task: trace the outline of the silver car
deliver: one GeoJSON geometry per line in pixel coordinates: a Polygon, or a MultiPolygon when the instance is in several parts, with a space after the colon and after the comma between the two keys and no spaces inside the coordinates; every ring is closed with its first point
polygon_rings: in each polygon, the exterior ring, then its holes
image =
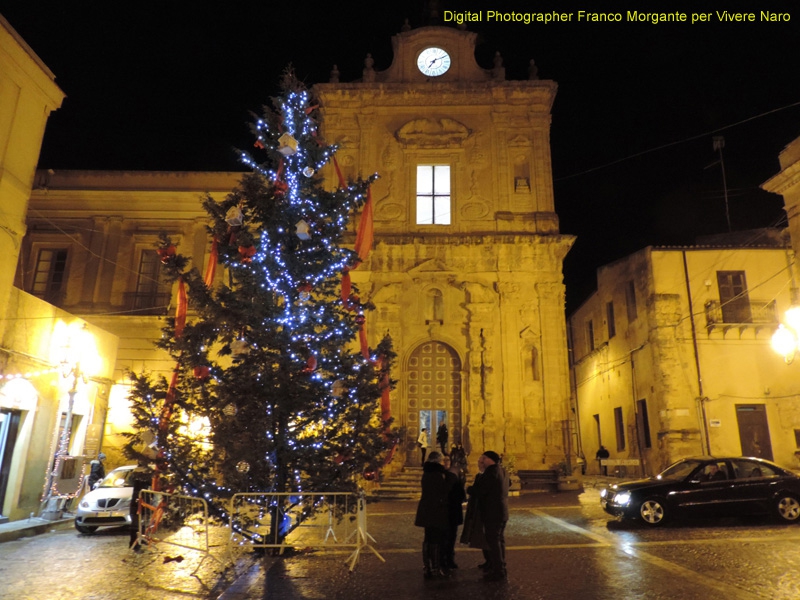
{"type": "Polygon", "coordinates": [[[111,472],[88,493],[81,500],[77,510],[74,523],[77,530],[85,534],[92,534],[98,527],[107,526],[122,526],[131,524],[130,509],[134,478],[139,476],[147,470],[131,465],[115,469],[111,472]]]}

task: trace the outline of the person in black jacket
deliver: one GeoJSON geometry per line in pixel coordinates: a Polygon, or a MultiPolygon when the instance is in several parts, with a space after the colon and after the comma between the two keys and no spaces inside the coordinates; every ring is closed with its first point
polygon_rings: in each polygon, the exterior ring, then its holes
{"type": "Polygon", "coordinates": [[[508,508],[508,492],[509,482],[507,473],[500,463],[500,458],[498,454],[492,451],[485,451],[478,460],[478,467],[482,472],[468,492],[476,498],[477,508],[483,523],[486,544],[485,553],[487,560],[485,567],[485,579],[492,581],[498,581],[505,580],[507,576],[505,558],[505,545],[504,532],[509,515],[508,508]]]}
{"type": "Polygon", "coordinates": [[[445,538],[442,555],[442,565],[444,569],[457,569],[458,565],[455,562],[455,546],[458,534],[458,526],[464,523],[462,504],[466,499],[466,496],[463,484],[459,476],[457,465],[452,465],[450,457],[445,456],[443,462],[446,472],[446,476],[450,482],[451,486],[450,492],[448,496],[448,527],[445,538]]]}
{"type": "Polygon", "coordinates": [[[90,462],[90,472],[88,478],[88,486],[90,492],[98,482],[102,481],[105,477],[104,461],[106,460],[106,455],[102,452],[98,454],[98,458],[90,462]]]}
{"type": "Polygon", "coordinates": [[[438,452],[432,451],[423,466],[423,475],[421,480],[422,494],[417,510],[414,525],[424,528],[423,553],[424,574],[426,578],[444,575],[442,560],[442,551],[449,525],[448,500],[453,481],[447,474],[442,464],[442,455],[438,452]]]}

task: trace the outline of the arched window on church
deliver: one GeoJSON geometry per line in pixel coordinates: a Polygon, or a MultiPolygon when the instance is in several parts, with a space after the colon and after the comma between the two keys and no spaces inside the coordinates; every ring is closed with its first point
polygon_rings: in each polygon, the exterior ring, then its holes
{"type": "Polygon", "coordinates": [[[443,296],[440,290],[433,288],[427,292],[426,323],[437,322],[441,324],[443,323],[444,310],[443,305],[443,296]]]}

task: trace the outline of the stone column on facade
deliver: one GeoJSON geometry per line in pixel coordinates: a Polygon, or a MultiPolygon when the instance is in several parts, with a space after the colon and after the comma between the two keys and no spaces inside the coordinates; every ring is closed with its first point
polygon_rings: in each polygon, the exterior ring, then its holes
{"type": "Polygon", "coordinates": [[[467,358],[469,375],[468,388],[469,415],[463,424],[465,441],[468,452],[472,449],[481,450],[493,441],[496,423],[492,413],[492,405],[494,378],[494,363],[492,355],[491,340],[487,349],[486,337],[492,329],[493,293],[489,288],[479,283],[467,282],[462,287],[466,292],[465,307],[467,311],[466,335],[469,351],[467,358]]]}
{"type": "Polygon", "coordinates": [[[84,261],[81,293],[79,303],[84,306],[91,306],[95,300],[95,292],[98,282],[98,274],[101,261],[95,259],[104,255],[104,247],[108,234],[108,221],[107,217],[94,216],[91,221],[91,230],[88,236],[87,251],[90,256],[84,261]]]}
{"type": "Polygon", "coordinates": [[[520,338],[519,308],[522,299],[520,282],[496,282],[496,288],[499,294],[500,337],[503,372],[502,377],[502,397],[501,402],[504,427],[504,451],[522,456],[526,454],[524,434],[524,410],[522,404],[522,392],[519,384],[521,370],[519,346],[520,338]]]}
{"type": "Polygon", "coordinates": [[[100,304],[111,304],[111,297],[122,234],[122,227],[123,219],[120,215],[107,218],[106,234],[106,238],[103,255],[103,259],[100,263],[99,268],[99,272],[95,294],[96,302],[100,304]]]}
{"type": "Polygon", "coordinates": [[[552,281],[536,283],[535,287],[539,303],[540,327],[542,334],[542,346],[541,350],[542,362],[543,406],[546,427],[545,434],[544,460],[548,465],[564,460],[567,451],[563,443],[563,431],[568,419],[569,391],[568,363],[566,337],[566,326],[564,308],[564,286],[561,282],[552,281]]]}

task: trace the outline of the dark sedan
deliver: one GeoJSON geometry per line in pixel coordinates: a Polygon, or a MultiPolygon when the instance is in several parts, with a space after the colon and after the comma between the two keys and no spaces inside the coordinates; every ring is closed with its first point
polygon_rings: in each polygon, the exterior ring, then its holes
{"type": "Polygon", "coordinates": [[[786,524],[800,521],[800,476],[762,459],[747,457],[720,458],[712,457],[697,457],[680,460],[655,477],[617,484],[601,491],[601,504],[605,511],[614,516],[640,520],[648,525],[657,526],[674,516],[744,516],[758,514],[773,514],[786,524]]]}

